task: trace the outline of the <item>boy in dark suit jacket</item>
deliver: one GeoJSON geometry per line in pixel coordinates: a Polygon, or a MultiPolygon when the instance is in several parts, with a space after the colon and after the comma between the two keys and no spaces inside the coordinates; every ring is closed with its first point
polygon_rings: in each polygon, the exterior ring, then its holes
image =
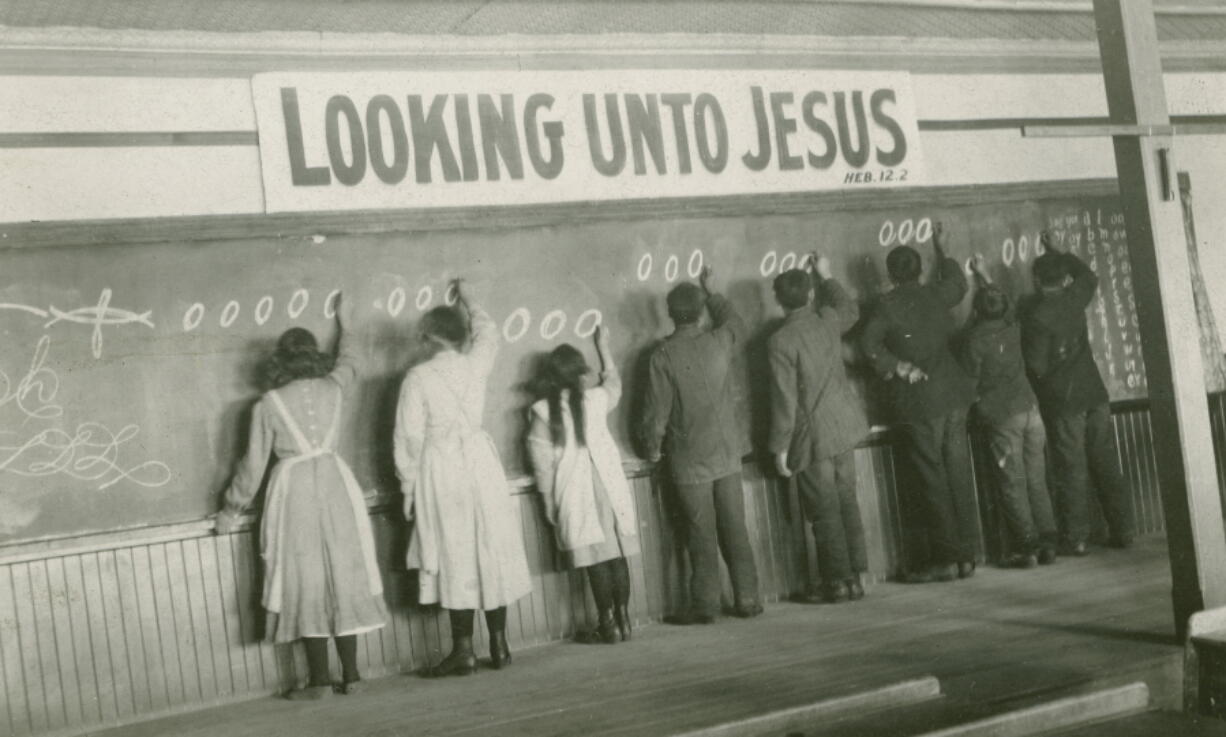
{"type": "Polygon", "coordinates": [[[1085,313],[1098,288],[1098,276],[1074,254],[1054,251],[1047,236],[1042,239],[1047,251],[1034,261],[1033,272],[1037,293],[1026,307],[1021,321],[1024,358],[1046,423],[1066,553],[1085,556],[1089,534],[1088,487],[1093,479],[1109,528],[1109,544],[1116,547],[1129,547],[1134,534],[1131,496],[1117,462],[1118,457],[1107,393],[1090,347],[1085,313]]]}
{"type": "Polygon", "coordinates": [[[918,583],[970,577],[975,572],[975,543],[978,533],[977,509],[974,496],[966,428],[967,411],[973,396],[969,380],[951,352],[950,343],[957,328],[950,310],[961,302],[968,290],[967,279],[958,263],[946,257],[941,245],[942,228],[938,222],[932,239],[939,271],[928,284],[920,284],[921,260],[917,251],[907,246],[897,246],[887,256],[887,270],[895,288],[884,295],[864,331],[860,346],[880,376],[884,378],[902,441],[900,451],[909,459],[920,478],[920,492],[928,523],[929,567],[909,574],[907,580],[918,583]]]}
{"type": "Polygon", "coordinates": [[[767,341],[772,381],[769,448],[775,456],[778,472],[786,477],[796,474],[798,493],[807,519],[812,524],[822,582],[819,588],[813,580],[800,600],[810,603],[856,600],[865,595],[859,575],[867,570],[864,534],[857,501],[854,449],[867,432],[867,423],[849,385],[843,360],[842,335],[857,323],[858,307],[831,274],[829,259],[810,254],[810,273],[795,268],[778,276],[773,283],[776,299],[786,312],[784,323],[767,341]]]}

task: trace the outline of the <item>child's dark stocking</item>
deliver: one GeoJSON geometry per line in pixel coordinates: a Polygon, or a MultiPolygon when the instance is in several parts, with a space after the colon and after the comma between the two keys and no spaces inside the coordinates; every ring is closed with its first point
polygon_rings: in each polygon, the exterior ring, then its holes
{"type": "Polygon", "coordinates": [[[628,608],[630,593],[630,579],[628,563],[625,557],[620,557],[608,562],[611,572],[614,601],[614,615],[620,639],[624,641],[630,639],[632,630],[631,619],[628,608]]]}
{"type": "Polygon", "coordinates": [[[598,625],[595,632],[580,637],[583,641],[598,643],[611,643],[617,640],[614,624],[614,580],[613,571],[608,560],[585,568],[592,593],[598,612],[598,625]]]}
{"type": "Polygon", "coordinates": [[[331,679],[328,651],[328,639],[323,637],[305,637],[303,641],[305,648],[309,672],[309,687],[331,686],[331,679]]]}
{"type": "Polygon", "coordinates": [[[476,669],[476,660],[472,645],[474,610],[448,610],[452,636],[452,652],[428,672],[431,677],[438,677],[456,675],[471,675],[476,669]]]}
{"type": "Polygon", "coordinates": [[[341,664],[343,681],[343,690],[347,693],[351,692],[351,685],[361,681],[357,663],[357,635],[348,635],[335,637],[336,647],[341,664]]]}
{"type": "Polygon", "coordinates": [[[506,636],[506,626],[507,610],[505,606],[494,609],[485,612],[486,621],[490,636],[490,651],[491,663],[495,669],[501,669],[510,665],[512,658],[506,636]]]}

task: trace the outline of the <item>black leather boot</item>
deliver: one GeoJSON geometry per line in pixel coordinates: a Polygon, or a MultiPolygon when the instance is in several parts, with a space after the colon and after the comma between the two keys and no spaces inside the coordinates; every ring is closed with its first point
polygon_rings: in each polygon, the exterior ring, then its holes
{"type": "Polygon", "coordinates": [[[430,677],[465,676],[473,674],[476,669],[476,659],[473,649],[471,637],[460,636],[454,639],[452,652],[426,673],[430,677]]]}
{"type": "Polygon", "coordinates": [[[505,631],[495,631],[490,633],[490,654],[492,667],[495,669],[502,669],[510,666],[512,662],[512,657],[506,637],[505,631]]]}

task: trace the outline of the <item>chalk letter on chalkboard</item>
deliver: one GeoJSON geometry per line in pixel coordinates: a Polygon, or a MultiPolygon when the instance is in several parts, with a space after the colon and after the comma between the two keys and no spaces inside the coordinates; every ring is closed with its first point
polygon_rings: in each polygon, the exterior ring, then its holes
{"type": "Polygon", "coordinates": [[[661,102],[670,108],[675,138],[675,143],[678,159],[678,166],[680,174],[689,174],[692,170],[685,107],[691,103],[691,96],[687,93],[669,93],[661,95],[661,102]]]}
{"type": "Polygon", "coordinates": [[[625,94],[628,128],[635,164],[635,174],[640,176],[646,174],[646,165],[644,151],[644,142],[649,150],[658,175],[666,172],[663,147],[663,140],[658,102],[656,94],[646,94],[646,106],[641,95],[625,94]]]}
{"type": "Polygon", "coordinates": [[[727,165],[729,150],[727,125],[717,98],[708,93],[701,93],[695,100],[695,139],[700,159],[707,170],[712,173],[721,173],[727,165]],[[715,147],[713,152],[708,134],[708,119],[713,127],[715,147]]]}
{"type": "Polygon", "coordinates": [[[281,96],[286,132],[286,138],[291,169],[291,180],[294,186],[310,186],[327,185],[332,181],[327,166],[310,167],[306,165],[302,130],[296,88],[281,88],[281,96]]]}
{"type": "Polygon", "coordinates": [[[367,143],[371,167],[380,180],[388,184],[396,184],[402,181],[407,173],[408,157],[408,144],[403,117],[393,98],[387,95],[377,95],[368,102],[366,113],[367,143]],[[386,116],[387,130],[390,135],[392,147],[392,159],[390,164],[383,149],[383,137],[384,125],[380,113],[386,116]]]}
{"type": "Polygon", "coordinates": [[[553,96],[543,93],[538,93],[529,97],[525,106],[525,135],[529,157],[537,174],[546,180],[552,180],[560,174],[564,163],[564,152],[561,144],[564,128],[561,121],[548,121],[541,124],[541,129],[550,143],[550,155],[547,159],[542,156],[537,124],[537,117],[541,109],[551,110],[554,100],[553,96]]]}
{"type": "Polygon", "coordinates": [[[366,172],[366,160],[365,137],[356,107],[350,98],[344,95],[335,95],[327,102],[325,114],[327,147],[332,168],[338,180],[343,184],[351,186],[361,182],[366,172]],[[339,121],[342,116],[346,119],[350,142],[351,162],[346,161],[340,139],[339,121]]]}
{"type": "Polygon", "coordinates": [[[795,119],[788,116],[783,109],[783,105],[792,105],[794,95],[790,92],[773,92],[770,96],[771,109],[775,130],[777,148],[780,170],[797,170],[803,168],[804,162],[801,157],[790,153],[787,137],[797,131],[797,124],[795,119]]]}
{"type": "Polygon", "coordinates": [[[861,91],[853,91],[851,99],[852,113],[855,117],[857,130],[856,141],[857,147],[853,148],[848,120],[849,115],[846,92],[834,92],[835,110],[841,148],[844,158],[851,167],[859,168],[864,166],[868,159],[870,151],[866,116],[861,91]]]}
{"type": "Polygon", "coordinates": [[[895,103],[895,92],[890,89],[880,89],[873,92],[870,101],[871,112],[875,123],[886,130],[894,140],[894,147],[889,151],[883,151],[881,147],[876,148],[878,162],[884,166],[891,167],[902,163],[906,157],[907,147],[906,137],[899,125],[883,108],[885,102],[895,103]]]}
{"type": "Polygon", "coordinates": [[[819,135],[825,143],[825,152],[819,155],[814,153],[811,148],[806,156],[811,167],[821,170],[829,168],[837,157],[838,146],[833,129],[815,113],[816,105],[827,105],[827,97],[825,93],[818,91],[812,91],[805,96],[802,102],[802,112],[803,118],[808,128],[819,135]]]}
{"type": "Polygon", "coordinates": [[[460,171],[442,118],[447,99],[446,95],[436,95],[431,104],[428,115],[424,114],[421,95],[408,95],[408,104],[415,152],[415,170],[416,180],[420,183],[430,183],[432,179],[432,161],[436,147],[445,181],[452,182],[460,180],[460,171]]]}
{"type": "Polygon", "coordinates": [[[747,167],[754,171],[762,171],[769,164],[771,157],[770,132],[763,92],[761,86],[753,86],[751,90],[757,133],[758,151],[755,155],[747,152],[743,155],[742,160],[747,167]]]}
{"type": "Polygon", "coordinates": [[[595,94],[583,94],[583,105],[591,159],[598,172],[606,176],[616,176],[623,170],[626,158],[626,150],[619,106],[616,94],[610,93],[605,95],[605,104],[612,154],[606,159],[596,108],[595,94]]]}
{"type": "Polygon", "coordinates": [[[513,97],[510,93],[501,95],[501,113],[495,106],[491,95],[481,93],[478,97],[478,116],[480,124],[485,165],[487,178],[492,181],[498,181],[501,175],[499,157],[505,162],[511,178],[517,180],[523,179],[524,171],[515,119],[513,97]]]}

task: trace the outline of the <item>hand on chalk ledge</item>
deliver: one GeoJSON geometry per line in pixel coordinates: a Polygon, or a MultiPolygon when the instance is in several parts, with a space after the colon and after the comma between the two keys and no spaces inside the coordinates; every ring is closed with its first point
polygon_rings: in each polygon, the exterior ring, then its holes
{"type": "Polygon", "coordinates": [[[226,535],[234,533],[238,528],[240,518],[236,515],[232,515],[224,511],[218,513],[215,517],[213,532],[217,535],[226,535]]]}

